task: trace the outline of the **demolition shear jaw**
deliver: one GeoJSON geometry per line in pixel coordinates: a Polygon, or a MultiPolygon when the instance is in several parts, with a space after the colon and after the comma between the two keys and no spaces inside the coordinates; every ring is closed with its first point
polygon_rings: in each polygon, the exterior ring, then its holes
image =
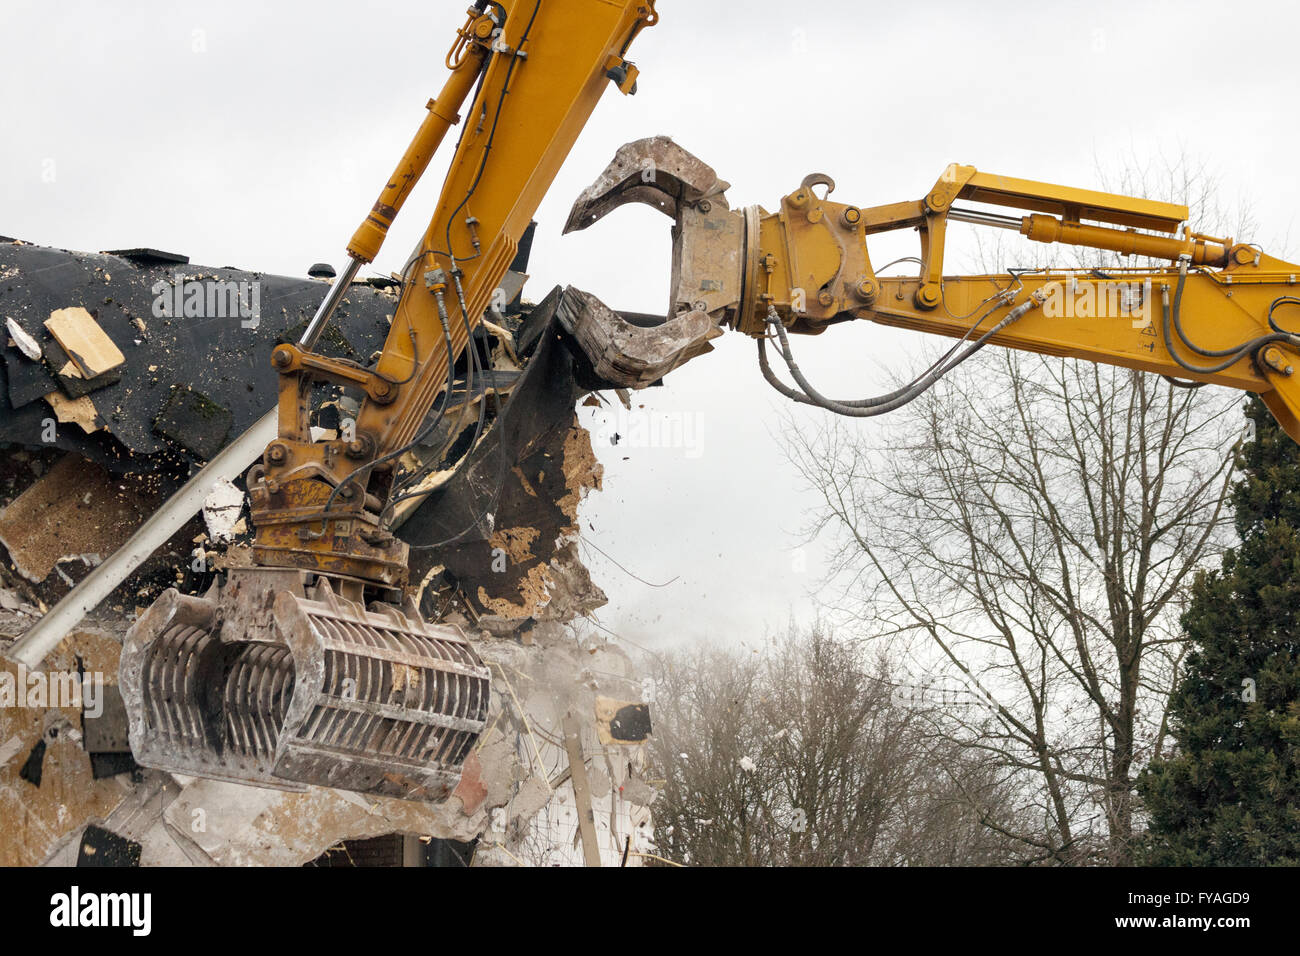
{"type": "Polygon", "coordinates": [[[631,320],[606,306],[594,295],[569,287],[559,310],[561,323],[578,341],[602,378],[624,387],[642,388],[691,358],[711,350],[710,341],[736,322],[745,274],[751,214],[730,209],[724,193],[730,184],[718,178],[713,169],[667,137],[656,136],[624,144],[603,172],[576,200],[564,227],[564,234],[586,229],[621,206],[640,202],[672,218],[672,279],[667,313],[660,324],[647,323],[642,315],[631,320]]]}

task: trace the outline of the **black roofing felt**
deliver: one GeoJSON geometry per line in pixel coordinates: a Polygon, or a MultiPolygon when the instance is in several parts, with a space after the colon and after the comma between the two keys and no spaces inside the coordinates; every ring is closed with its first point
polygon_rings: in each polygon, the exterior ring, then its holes
{"type": "MultiPolygon", "coordinates": [[[[107,434],[86,435],[76,424],[59,424],[57,445],[126,472],[146,465],[130,460],[126,450],[142,456],[169,451],[198,460],[239,434],[276,403],[277,376],[268,359],[276,342],[295,339],[326,293],[325,282],[224,268],[212,268],[166,259],[72,252],[17,242],[0,242],[0,319],[13,318],[51,354],[58,355],[43,323],[55,309],[79,306],[87,309],[126,357],[119,382],[92,391],[91,397],[107,427],[107,434]],[[175,284],[195,281],[257,282],[258,321],[235,314],[211,318],[158,315],[159,295],[175,306],[175,284]],[[210,432],[189,445],[176,439],[186,425],[164,411],[187,407],[175,394],[201,397],[194,407],[222,409],[229,424],[215,440],[210,432]]],[[[42,396],[59,388],[48,366],[23,356],[0,330],[0,440],[40,447],[44,421],[53,415],[42,396]]],[[[382,346],[395,305],[393,296],[366,285],[353,286],[318,346],[322,353],[364,361],[382,346]]],[[[243,303],[252,304],[252,286],[246,286],[243,303]]]]}

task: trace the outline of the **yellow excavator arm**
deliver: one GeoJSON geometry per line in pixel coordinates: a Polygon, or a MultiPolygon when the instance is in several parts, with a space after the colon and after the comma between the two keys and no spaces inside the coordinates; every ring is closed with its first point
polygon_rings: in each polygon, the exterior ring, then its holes
{"type": "MultiPolygon", "coordinates": [[[[623,56],[639,30],[657,21],[653,2],[639,0],[517,1],[507,3],[483,2],[471,8],[445,61],[452,72],[397,167],[348,246],[349,266],[332,288],[341,297],[360,265],[375,258],[387,231],[448,129],[459,122],[463,129],[433,215],[420,244],[403,269],[401,295],[382,354],[370,369],[311,352],[311,343],[278,345],[271,360],[281,374],[278,439],[267,448],[262,467],[250,482],[252,516],[257,529],[254,557],[260,565],[290,567],[399,588],[407,582],[407,548],[380,523],[398,457],[421,439],[431,408],[446,413],[456,375],[454,367],[514,258],[520,238],[604,90],[613,83],[630,93],[638,73],[623,56]],[[311,441],[308,402],[312,383],[323,381],[361,389],[366,393],[351,435],[328,441],[311,441]]],[[[337,302],[326,300],[308,328],[318,335],[337,302]]],[[[491,370],[482,369],[476,383],[492,391],[491,370]]],[[[466,388],[476,385],[472,362],[466,388]]]]}
{"type": "MultiPolygon", "coordinates": [[[[1192,232],[1185,206],[982,173],[970,166],[950,165],[924,199],[867,208],[831,201],[832,178],[811,173],[770,212],[756,206],[731,211],[725,200],[726,184],[704,163],[662,136],[627,144],[573,207],[566,230],[585,228],[624,202],[644,202],[674,217],[673,321],[693,315],[758,338],[763,373],[788,396],[848,415],[880,415],[907,399],[907,394],[847,403],[824,399],[803,378],[791,356],[786,332],[815,334],[851,317],[962,339],[977,347],[988,343],[1160,373],[1182,384],[1219,384],[1259,393],[1287,433],[1300,442],[1300,386],[1293,372],[1300,359],[1300,336],[1288,330],[1286,320],[1300,328],[1299,266],[1266,255],[1256,246],[1192,232]],[[1168,268],[1052,269],[993,275],[944,275],[945,236],[950,220],[1014,230],[1034,241],[1087,247],[1171,262],[1168,268]],[[915,229],[921,240],[915,276],[879,276],[867,249],[871,236],[897,229],[915,229]],[[774,338],[798,387],[785,386],[774,378],[766,357],[766,340],[774,338]]],[[[924,380],[931,382],[950,366],[942,365],[924,380]]]]}
{"type": "Polygon", "coordinates": [[[230,569],[226,581],[199,598],[168,590],[138,620],[126,637],[119,674],[134,756],[143,766],[285,790],[326,786],[410,799],[441,800],[456,785],[463,762],[487,724],[491,674],[460,629],[424,621],[407,589],[408,547],[384,526],[399,459],[449,416],[496,391],[491,366],[482,362],[472,336],[504,277],[532,216],[606,87],[633,92],[638,71],[624,56],[637,32],[657,21],[653,0],[481,0],[471,8],[445,59],[451,75],[348,247],[349,262],[297,343],[277,345],[269,359],[280,373],[277,435],[247,477],[255,536],[252,568],[230,569]],[[313,348],[362,264],[374,260],[393,220],[450,128],[460,124],[460,137],[429,226],[403,270],[400,296],[382,354],[368,367],[316,353],[313,348]],[[318,382],[348,388],[364,396],[349,434],[313,442],[309,417],[313,388],[318,382]]]}

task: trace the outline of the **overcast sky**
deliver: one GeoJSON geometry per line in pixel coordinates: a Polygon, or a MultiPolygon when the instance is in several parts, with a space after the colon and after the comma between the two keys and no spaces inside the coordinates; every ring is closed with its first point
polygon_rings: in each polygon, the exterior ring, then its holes
{"type": "MultiPolygon", "coordinates": [[[[838,183],[835,199],[866,205],[921,198],[950,161],[1024,178],[1100,189],[1101,170],[1185,154],[1222,177],[1224,206],[1252,205],[1260,232],[1240,237],[1287,257],[1297,200],[1293,111],[1297,14],[1287,4],[1159,3],[909,3],[659,0],[660,24],[640,35],[630,54],[641,69],[638,96],[605,95],[541,208],[527,295],[539,300],[554,283],[577,285],[617,308],[662,312],[668,295],[669,221],[642,207],[624,208],[584,234],[559,236],[569,205],[626,140],[669,134],[731,182],[730,204],[772,207],[810,171],[828,172],[838,183]]],[[[148,246],[189,254],[193,262],[301,275],[313,261],[342,262],[344,247],[446,76],[442,60],[467,0],[336,2],[2,2],[0,46],[8,93],[0,143],[0,234],[79,251],[148,246]]],[[[589,550],[587,561],[610,598],[601,623],[637,643],[658,646],[706,637],[747,641],[813,611],[823,552],[817,544],[795,554],[810,497],[799,485],[772,432],[785,404],[757,374],[752,341],[729,332],[716,349],[635,398],[652,420],[678,431],[674,448],[611,446],[607,434],[629,425],[583,410],[606,470],[606,488],[583,505],[583,534],[640,578],[667,586],[652,589],[589,550]]],[[[803,368],[825,393],[857,396],[884,391],[890,371],[911,367],[933,346],[917,336],[864,323],[794,343],[803,368]]],[[[382,274],[397,269],[428,221],[444,168],[436,161],[393,230],[376,268],[382,274]]],[[[910,234],[871,248],[875,264],[916,251],[910,234]]],[[[811,429],[822,413],[800,410],[798,420],[811,429]]]]}

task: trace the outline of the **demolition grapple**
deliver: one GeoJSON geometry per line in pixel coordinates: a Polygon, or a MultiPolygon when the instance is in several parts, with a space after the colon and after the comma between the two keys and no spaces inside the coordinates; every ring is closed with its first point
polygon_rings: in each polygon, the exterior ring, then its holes
{"type": "Polygon", "coordinates": [[[170,772],[298,791],[314,784],[409,799],[443,799],[459,779],[460,766],[484,727],[489,705],[489,672],[457,627],[424,623],[410,601],[404,609],[376,602],[366,607],[335,594],[327,579],[292,570],[232,569],[226,584],[201,597],[188,597],[171,588],[128,631],[120,671],[121,690],[130,719],[130,737],[137,762],[170,772]]]}

